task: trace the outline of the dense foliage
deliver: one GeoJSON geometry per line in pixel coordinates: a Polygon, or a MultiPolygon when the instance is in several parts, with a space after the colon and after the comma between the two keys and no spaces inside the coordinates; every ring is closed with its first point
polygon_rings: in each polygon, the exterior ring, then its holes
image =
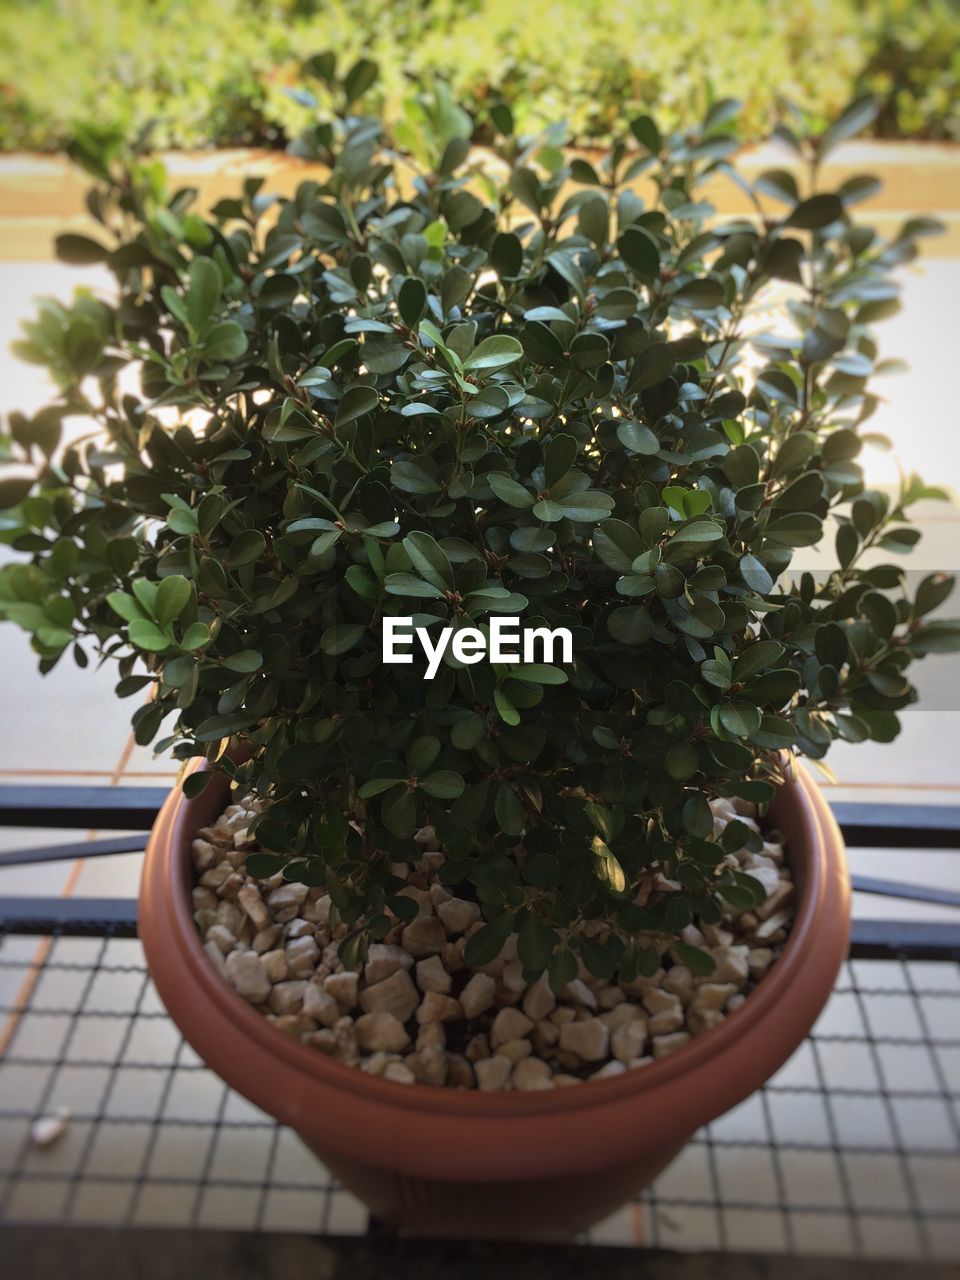
{"type": "Polygon", "coordinates": [[[495,172],[473,173],[457,110],[441,95],[435,164],[402,190],[378,120],[348,116],[308,140],[333,165],[327,183],[305,182],[291,200],[271,199],[254,179],[203,217],[186,190],[169,195],[156,165],[88,155],[99,180],[88,201],[102,237],[61,236],[62,258],[106,264],[117,278],[117,298],[45,304],[18,351],[51,370],[61,396],[34,417],[11,420],[13,470],[0,489],[5,541],[31,559],[0,572],[0,612],[29,630],[46,669],[67,653],[118,658],[121,696],[152,693],[133,716],[139,742],[163,739],[180,760],[203,754],[274,801],[255,830],[262,849],[250,869],[327,885],[359,948],[411,908],[393,868],[415,856],[417,829],[434,825],[448,853],[443,878],[482,901],[489,924],[471,939],[469,957],[481,963],[517,928],[526,967],[569,977],[577,948],[598,973],[657,964],[648,939],[753,902],[764,891],[724,855],[756,837],[735,822],[716,843],[708,800],[718,794],[766,802],[791,750],[820,758],[835,738],[890,740],[915,693],[906,676],[913,658],[958,647],[960,624],[926,618],[949,595],[952,579],[931,574],[912,593],[899,566],[861,563],[866,551],[907,552],[918,538],[905,509],[933,492],[910,478],[896,501],[865,488],[858,462],[877,363],[870,324],[897,309],[893,271],[937,225],[916,218],[888,241],[853,220],[853,206],[876,188],[865,175],[832,192],[815,190],[819,160],[871,118],[872,104],[859,102],[814,140],[779,133],[808,163],[809,191],[778,169],[757,182],[783,213],[719,223],[697,189],[735,150],[733,102],[718,104],[698,127],[664,138],[650,116],[633,119],[599,173],[546,147],[533,154],[502,133],[495,172]],[[481,625],[495,612],[573,631],[572,665],[459,665],[449,651],[439,678],[380,662],[382,617],[411,614],[422,627],[481,625]],[[828,537],[837,549],[833,572],[787,574],[795,551],[828,537]],[[641,907],[634,900],[660,869],[681,888],[641,907]],[[646,208],[628,185],[641,172],[654,176],[660,199],[646,208]],[[753,321],[778,298],[775,333],[753,321]],[[76,438],[75,414],[94,419],[97,434],[76,438]],[[229,741],[246,745],[248,760],[222,754],[229,741]]]}
{"type": "Polygon", "coordinates": [[[0,148],[56,149],[72,142],[77,126],[98,125],[132,138],[154,120],[156,146],[281,145],[305,126],[314,110],[309,95],[315,89],[322,110],[328,102],[312,73],[309,54],[335,46],[346,63],[367,56],[382,65],[379,109],[392,124],[405,118],[412,89],[444,79],[487,136],[491,106],[507,104],[525,132],[563,117],[576,139],[607,141],[624,111],[649,111],[671,129],[728,94],[747,96],[741,128],[752,137],[767,133],[777,120],[783,99],[794,101],[820,125],[857,94],[870,91],[883,102],[874,131],[885,137],[960,138],[960,20],[956,0],[661,0],[657,3],[615,5],[594,0],[429,0],[212,0],[199,11],[189,0],[0,0],[0,148]]]}

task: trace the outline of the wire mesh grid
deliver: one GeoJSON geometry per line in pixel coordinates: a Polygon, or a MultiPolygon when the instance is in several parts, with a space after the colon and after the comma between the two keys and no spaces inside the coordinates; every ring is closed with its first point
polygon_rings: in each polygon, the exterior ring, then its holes
{"type": "MultiPolygon", "coordinates": [[[[135,938],[8,937],[0,946],[0,1216],[4,1221],[309,1231],[342,1235],[367,1231],[367,1212],[291,1133],[224,1086],[183,1041],[158,1002],[135,938]],[[35,1120],[69,1111],[63,1135],[45,1148],[31,1137],[35,1120]]],[[[960,964],[908,961],[851,961],[812,1035],[767,1087],[703,1130],[650,1190],[590,1234],[596,1243],[906,1257],[960,1258],[960,964]]]]}

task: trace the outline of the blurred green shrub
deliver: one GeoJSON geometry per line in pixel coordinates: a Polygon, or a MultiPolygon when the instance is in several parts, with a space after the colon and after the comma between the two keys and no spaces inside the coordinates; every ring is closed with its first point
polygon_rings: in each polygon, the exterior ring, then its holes
{"type": "Polygon", "coordinates": [[[612,121],[625,111],[653,109],[667,128],[703,110],[710,101],[731,94],[745,101],[744,128],[756,137],[768,133],[783,98],[799,103],[816,126],[835,114],[856,92],[870,90],[883,100],[875,131],[889,137],[960,138],[960,10],[956,0],[672,0],[613,5],[592,0],[381,0],[209,0],[201,8],[185,0],[0,0],[0,148],[53,150],[69,142],[78,121],[133,134],[155,120],[154,142],[161,147],[280,145],[307,126],[315,110],[299,91],[313,88],[303,64],[318,49],[337,48],[345,60],[364,56],[380,63],[383,112],[395,121],[412,89],[441,78],[479,120],[495,104],[508,103],[522,130],[562,117],[580,141],[606,141],[612,121]]]}

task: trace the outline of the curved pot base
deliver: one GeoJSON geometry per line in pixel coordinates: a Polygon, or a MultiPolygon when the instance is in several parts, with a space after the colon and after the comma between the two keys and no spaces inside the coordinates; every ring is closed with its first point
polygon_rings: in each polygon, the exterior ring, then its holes
{"type": "Polygon", "coordinates": [[[539,1241],[569,1241],[610,1215],[652,1183],[680,1153],[691,1135],[687,1135],[671,1149],[645,1152],[642,1160],[625,1167],[610,1169],[586,1179],[581,1175],[520,1181],[477,1182],[410,1177],[340,1157],[311,1142],[309,1146],[344,1187],[365,1203],[379,1222],[406,1235],[428,1237],[539,1241]]]}

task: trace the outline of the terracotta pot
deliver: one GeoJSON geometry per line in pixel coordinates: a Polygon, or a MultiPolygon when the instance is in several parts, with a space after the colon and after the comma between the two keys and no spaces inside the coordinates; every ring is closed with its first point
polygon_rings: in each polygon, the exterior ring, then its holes
{"type": "Polygon", "coordinates": [[[841,835],[817,787],[803,774],[778,792],[772,817],[786,839],[797,888],[797,914],[781,956],[746,1002],[723,1023],[668,1058],[615,1078],[555,1091],[493,1094],[398,1084],[365,1074],[284,1036],[223,982],[203,951],[190,911],[190,840],[226,806],[226,783],[217,778],[193,801],[174,790],[158,816],[147,851],[140,898],[140,932],[152,977],[171,1016],[202,1059],[239,1093],[298,1132],[335,1175],[385,1223],[419,1235],[540,1239],[569,1237],[600,1220],[653,1180],[680,1151],[696,1130],[748,1097],[773,1074],[805,1038],[831,992],[849,941],[849,883],[841,835]]]}

